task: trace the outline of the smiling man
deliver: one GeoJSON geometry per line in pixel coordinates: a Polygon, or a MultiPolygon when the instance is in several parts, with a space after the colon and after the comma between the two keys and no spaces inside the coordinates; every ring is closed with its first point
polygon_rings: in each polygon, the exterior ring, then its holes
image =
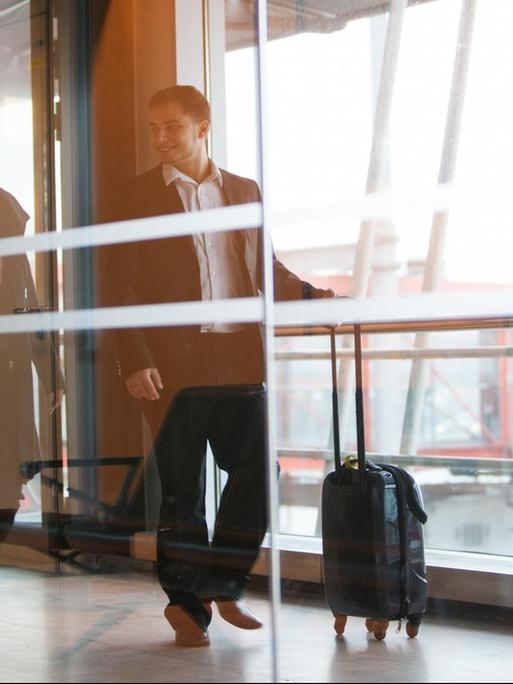
{"type": "MultiPolygon", "coordinates": [[[[240,600],[250,570],[257,557],[267,526],[266,484],[265,407],[262,336],[259,324],[205,323],[201,325],[133,329],[120,332],[117,339],[121,366],[129,394],[140,402],[152,433],[162,492],[162,499],[157,548],[158,577],[169,601],[164,613],[176,633],[176,643],[183,646],[209,645],[208,627],[215,603],[222,618],[243,629],[255,629],[262,625],[240,600]],[[205,518],[205,465],[207,441],[218,466],[228,474],[211,541],[205,518]]],[[[262,237],[260,229],[242,229],[126,244],[114,249],[110,269],[112,305],[133,305],[258,297],[263,291],[262,237]]],[[[137,218],[202,210],[260,201],[260,191],[255,181],[218,169],[207,153],[206,143],[211,121],[209,102],[193,87],[176,85],[155,93],[148,104],[151,141],[161,163],[138,178],[123,192],[119,218],[137,218]]],[[[333,291],[320,290],[299,279],[274,258],[275,296],[281,300],[333,296],[333,291]]]]}

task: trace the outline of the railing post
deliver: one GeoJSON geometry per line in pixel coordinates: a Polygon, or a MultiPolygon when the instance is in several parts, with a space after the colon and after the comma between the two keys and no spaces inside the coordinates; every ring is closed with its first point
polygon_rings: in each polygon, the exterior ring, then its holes
{"type": "Polygon", "coordinates": [[[273,251],[270,234],[269,205],[269,185],[266,63],[268,32],[267,0],[258,0],[257,5],[258,29],[257,90],[259,132],[260,136],[260,174],[262,197],[262,222],[264,278],[264,365],[267,388],[266,403],[266,423],[268,499],[269,536],[270,540],[269,559],[271,626],[270,632],[273,681],[280,682],[280,632],[281,586],[280,551],[278,545],[279,523],[279,492],[276,474],[278,461],[276,444],[277,418],[277,407],[275,373],[274,308],[274,290],[273,251]]]}
{"type": "MultiPolygon", "coordinates": [[[[443,147],[438,180],[438,184],[447,184],[452,182],[454,178],[470,57],[474,22],[477,0],[463,0],[459,30],[443,147]]],[[[424,360],[417,360],[412,362],[403,426],[400,453],[411,454],[416,453],[424,400],[428,379],[428,363],[424,360]]],[[[430,292],[438,289],[441,280],[444,250],[448,221],[448,212],[434,214],[423,282],[423,292],[430,292]]],[[[415,349],[427,349],[431,345],[432,334],[418,333],[415,340],[415,349]]]]}
{"type": "MultiPolygon", "coordinates": [[[[366,195],[382,191],[388,178],[389,138],[389,126],[398,61],[403,22],[408,0],[392,0],[389,16],[380,82],[375,109],[373,138],[367,178],[366,195]]],[[[358,298],[367,297],[377,227],[380,222],[364,220],[361,224],[359,237],[356,250],[352,281],[351,296],[358,298]]],[[[340,404],[340,431],[341,447],[345,444],[350,413],[353,403],[353,386],[352,361],[341,360],[339,371],[339,385],[341,389],[340,404]]],[[[343,349],[352,349],[353,343],[352,337],[347,336],[343,338],[343,349]]]]}

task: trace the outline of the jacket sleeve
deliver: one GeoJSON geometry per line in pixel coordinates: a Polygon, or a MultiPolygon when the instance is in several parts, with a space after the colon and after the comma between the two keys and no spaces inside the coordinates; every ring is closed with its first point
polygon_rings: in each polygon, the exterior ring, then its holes
{"type": "MultiPolygon", "coordinates": [[[[109,279],[109,285],[108,292],[102,301],[102,305],[114,307],[133,306],[144,304],[141,298],[138,284],[140,276],[139,253],[136,243],[127,243],[118,245],[110,246],[103,255],[104,263],[103,271],[109,279]]],[[[156,363],[150,348],[146,327],[117,329],[114,334],[115,350],[119,364],[120,374],[126,377],[137,371],[147,368],[156,367],[156,363]]]]}
{"type": "Polygon", "coordinates": [[[273,250],[274,288],[274,293],[276,301],[319,298],[332,297],[331,291],[315,287],[310,283],[301,279],[286,268],[277,258],[273,250]]]}
{"type": "MultiPolygon", "coordinates": [[[[289,270],[276,256],[273,250],[274,299],[278,301],[295,300],[330,297],[333,296],[330,290],[318,288],[308,282],[303,280],[289,270]]],[[[263,230],[259,230],[257,265],[257,280],[260,291],[264,292],[263,255],[263,230]]],[[[253,182],[254,184],[252,189],[253,201],[257,201],[261,202],[261,194],[257,183],[253,182]]]]}
{"type": "MultiPolygon", "coordinates": [[[[142,298],[140,285],[141,271],[139,242],[127,242],[99,248],[94,252],[97,272],[97,306],[102,307],[114,307],[137,306],[145,303],[142,298]]],[[[118,374],[126,377],[137,371],[156,366],[148,341],[147,328],[130,328],[116,329],[111,336],[110,353],[115,356],[112,360],[118,374]]],[[[140,209],[141,196],[145,199],[135,179],[115,186],[109,191],[109,199],[102,214],[102,222],[114,222],[139,218],[145,214],[140,209]]]]}

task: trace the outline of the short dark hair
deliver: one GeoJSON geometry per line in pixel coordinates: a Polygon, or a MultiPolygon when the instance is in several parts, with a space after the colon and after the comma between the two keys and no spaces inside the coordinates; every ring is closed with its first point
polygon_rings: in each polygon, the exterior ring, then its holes
{"type": "Polygon", "coordinates": [[[176,103],[180,105],[185,113],[197,121],[206,120],[211,123],[211,109],[208,101],[201,92],[194,87],[189,85],[175,85],[159,90],[150,97],[148,104],[149,109],[159,106],[171,103],[176,103]]]}

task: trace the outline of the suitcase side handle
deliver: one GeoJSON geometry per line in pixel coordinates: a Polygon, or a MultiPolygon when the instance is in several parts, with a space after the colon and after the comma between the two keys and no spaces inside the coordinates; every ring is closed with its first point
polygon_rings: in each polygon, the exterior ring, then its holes
{"type": "MultiPolygon", "coordinates": [[[[365,474],[366,464],[365,431],[364,422],[363,385],[361,339],[361,325],[354,325],[354,331],[355,353],[355,368],[356,386],[355,393],[358,469],[361,474],[365,474]]],[[[337,369],[336,342],[336,336],[335,327],[330,327],[330,334],[331,352],[332,386],[333,427],[335,469],[338,475],[343,469],[341,461],[338,388],[337,369]]]]}

